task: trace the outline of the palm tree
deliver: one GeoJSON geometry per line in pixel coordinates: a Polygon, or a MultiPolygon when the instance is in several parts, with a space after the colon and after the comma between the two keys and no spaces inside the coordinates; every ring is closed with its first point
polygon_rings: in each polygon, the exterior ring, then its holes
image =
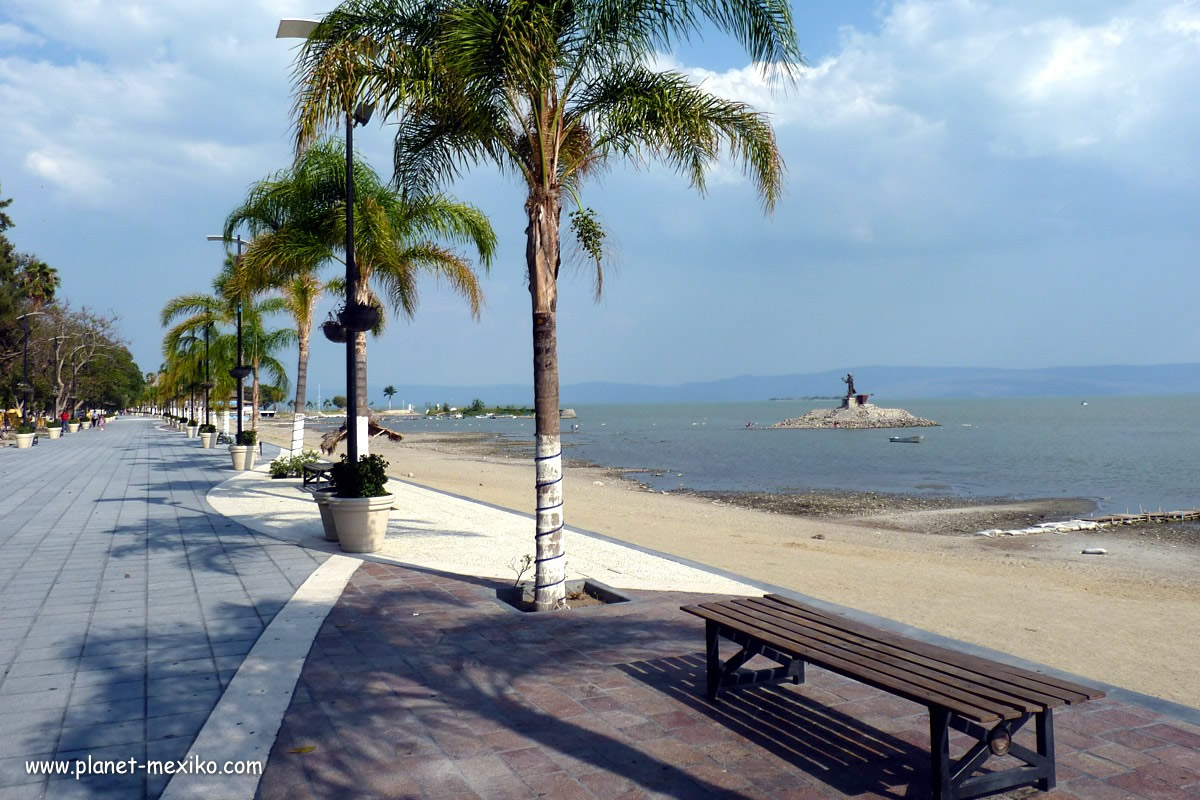
{"type": "Polygon", "coordinates": [[[34,312],[39,311],[54,300],[56,289],[62,284],[56,270],[44,262],[31,256],[19,257],[20,271],[17,275],[17,282],[19,287],[19,293],[29,300],[34,312]]]}
{"type": "MultiPolygon", "coordinates": [[[[396,314],[411,317],[417,306],[416,276],[423,271],[446,280],[452,288],[467,299],[473,316],[478,316],[483,296],[469,261],[437,241],[473,246],[486,269],[495,250],[495,236],[485,216],[477,209],[440,194],[409,200],[388,187],[365,162],[355,157],[355,254],[360,278],[356,302],[377,305],[371,283],[387,298],[396,314]]],[[[315,280],[315,272],[322,264],[339,263],[345,240],[345,149],[342,141],[330,138],[306,149],[292,167],[252,186],[245,203],[231,213],[226,222],[226,236],[244,224],[254,237],[239,266],[237,282],[248,291],[288,286],[300,279],[315,280]]],[[[366,382],[366,332],[355,333],[357,416],[368,416],[366,382]]],[[[296,318],[302,346],[301,369],[306,375],[307,334],[311,327],[311,305],[307,319],[296,318]]],[[[328,285],[335,289],[343,284],[335,280],[328,285]]],[[[297,385],[297,402],[303,401],[297,385]]]]}
{"type": "Polygon", "coordinates": [[[565,572],[556,324],[561,218],[565,192],[576,205],[571,224],[580,246],[597,265],[597,293],[602,285],[603,229],[577,195],[585,179],[618,159],[640,163],[651,157],[672,167],[703,192],[706,170],[716,163],[724,147],[754,181],[766,210],[771,210],[781,191],[783,167],[768,120],[745,104],[714,96],[677,71],[654,71],[649,65],[657,51],[670,52],[674,43],[700,33],[703,23],[732,34],[768,75],[790,77],[801,60],[787,0],[619,0],[346,0],[320,23],[303,46],[297,66],[297,135],[301,145],[340,121],[356,101],[373,102],[398,125],[394,148],[396,183],[417,197],[459,174],[463,165],[487,161],[521,177],[526,191],[526,272],[533,310],[537,485],[536,560],[537,609],[548,610],[563,604],[565,572]]]}
{"type": "Polygon", "coordinates": [[[392,399],[397,392],[396,388],[392,385],[387,385],[383,390],[384,395],[388,398],[388,408],[390,412],[391,406],[392,399]]]}
{"type": "MultiPolygon", "coordinates": [[[[233,291],[231,262],[227,262],[224,270],[214,281],[215,292],[211,294],[193,293],[170,298],[161,311],[161,322],[164,327],[171,325],[164,338],[164,353],[177,352],[186,340],[202,340],[204,327],[212,324],[218,333],[210,342],[211,360],[214,366],[212,374],[219,397],[228,397],[235,385],[227,370],[237,363],[236,334],[231,330],[236,316],[237,296],[233,291]]],[[[274,354],[295,341],[295,333],[287,329],[267,330],[263,318],[286,310],[286,301],[281,298],[268,298],[257,302],[243,303],[243,354],[252,369],[252,430],[258,428],[258,391],[260,375],[265,370],[274,384],[286,390],[288,383],[286,371],[274,354]]]]}

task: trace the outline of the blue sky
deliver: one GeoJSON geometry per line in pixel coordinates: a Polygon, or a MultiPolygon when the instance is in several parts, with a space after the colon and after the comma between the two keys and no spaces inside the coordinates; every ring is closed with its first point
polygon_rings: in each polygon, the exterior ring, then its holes
{"type": "MultiPolygon", "coordinates": [[[[1023,367],[1200,361],[1195,325],[1200,161],[1200,4],[1191,0],[860,0],[793,7],[808,67],[790,90],[772,91],[731,41],[714,35],[659,58],[720,92],[771,112],[788,170],[785,196],[769,219],[736,168],[718,165],[704,197],[663,167],[618,168],[585,187],[584,198],[611,231],[616,256],[601,303],[593,303],[585,272],[565,271],[559,306],[560,367],[563,383],[599,380],[666,384],[747,374],[807,372],[864,364],[1023,367]]],[[[60,269],[70,302],[118,313],[136,359],[148,370],[160,363],[158,309],[174,294],[206,290],[223,257],[219,244],[206,242],[251,183],[288,164],[291,43],[272,38],[279,17],[313,17],[328,9],[291,2],[6,0],[0,15],[0,195],[14,198],[12,241],[60,269]]],[[[472,322],[463,303],[433,282],[423,283],[417,319],[397,322],[369,348],[370,384],[486,384],[530,381],[529,299],[524,285],[522,193],[516,183],[483,166],[458,182],[456,195],[487,210],[500,237],[500,254],[484,284],[488,303],[481,322],[472,322]]],[[[341,350],[317,338],[310,373],[326,387],[341,385],[341,350]]],[[[355,139],[378,170],[389,175],[389,129],[374,122],[355,139]]]]}

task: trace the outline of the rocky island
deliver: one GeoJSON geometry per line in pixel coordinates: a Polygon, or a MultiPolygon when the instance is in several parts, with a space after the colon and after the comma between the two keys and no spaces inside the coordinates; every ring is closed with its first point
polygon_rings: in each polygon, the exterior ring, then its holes
{"type": "Polygon", "coordinates": [[[788,419],[771,426],[775,428],[804,428],[808,429],[831,428],[864,429],[928,427],[940,426],[937,422],[917,417],[904,409],[882,408],[869,403],[869,394],[859,394],[855,392],[853,374],[848,374],[842,381],[847,384],[847,393],[839,408],[815,409],[797,418],[788,419]]]}

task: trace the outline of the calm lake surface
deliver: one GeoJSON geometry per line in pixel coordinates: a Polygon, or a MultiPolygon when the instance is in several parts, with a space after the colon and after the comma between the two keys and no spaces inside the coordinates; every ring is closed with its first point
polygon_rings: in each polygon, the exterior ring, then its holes
{"type": "MultiPolygon", "coordinates": [[[[660,490],[680,488],[757,491],[828,489],[987,497],[1085,497],[1095,500],[1103,512],[1200,508],[1200,396],[1136,398],[1080,398],[960,399],[887,399],[880,402],[941,423],[943,427],[907,430],[772,430],[767,426],[815,408],[836,406],[837,401],[778,401],[751,403],[575,406],[579,419],[563,420],[565,455],[607,466],[650,470],[635,477],[660,490]],[[923,434],[921,444],[889,443],[889,435],[923,434]]],[[[532,439],[532,419],[465,419],[390,423],[398,430],[490,432],[525,441],[532,439]]]]}

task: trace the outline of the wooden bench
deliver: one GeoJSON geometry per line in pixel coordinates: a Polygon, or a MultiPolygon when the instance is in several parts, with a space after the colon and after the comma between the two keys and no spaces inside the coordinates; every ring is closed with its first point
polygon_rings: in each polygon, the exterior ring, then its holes
{"type": "Polygon", "coordinates": [[[325,461],[317,461],[304,464],[302,472],[302,487],[307,487],[311,485],[318,486],[322,483],[329,484],[333,463],[325,461]]]}
{"type": "Polygon", "coordinates": [[[1105,696],[1101,690],[929,644],[777,595],[758,598],[741,598],[681,607],[706,621],[707,693],[716,702],[723,690],[788,681],[803,684],[805,661],[929,708],[933,797],[937,800],[963,800],[1031,784],[1046,792],[1056,785],[1052,709],[1105,696]],[[977,740],[965,755],[954,761],[949,754],[949,729],[960,731],[977,740]],[[1010,755],[1023,762],[1022,766],[975,775],[992,755],[1010,755]],[[1036,726],[1036,752],[1013,742],[1013,735],[1033,718],[1036,726]],[[742,668],[754,656],[764,656],[781,666],[757,670],[742,668]],[[719,651],[722,637],[742,648],[723,662],[719,651]]]}

